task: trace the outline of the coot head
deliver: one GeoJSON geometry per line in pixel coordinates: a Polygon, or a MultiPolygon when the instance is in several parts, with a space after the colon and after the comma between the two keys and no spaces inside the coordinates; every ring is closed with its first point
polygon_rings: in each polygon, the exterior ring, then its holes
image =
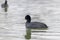
{"type": "Polygon", "coordinates": [[[31,18],[30,15],[26,15],[25,18],[27,21],[28,22],[30,23],[31,22],[31,18]]]}
{"type": "Polygon", "coordinates": [[[7,0],[5,0],[5,4],[7,4],[7,0]]]}

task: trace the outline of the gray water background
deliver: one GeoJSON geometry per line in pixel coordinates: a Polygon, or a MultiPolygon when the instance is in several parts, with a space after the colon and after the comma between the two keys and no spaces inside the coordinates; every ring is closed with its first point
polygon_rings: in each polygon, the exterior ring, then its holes
{"type": "Polygon", "coordinates": [[[8,0],[8,5],[9,5],[8,10],[7,12],[4,12],[4,9],[1,8],[1,4],[4,3],[4,0],[0,0],[0,40],[27,40],[27,39],[25,39],[25,34],[26,34],[26,27],[25,27],[25,22],[27,21],[24,19],[27,14],[31,15],[32,18],[32,21],[42,22],[48,25],[48,30],[32,30],[32,31],[36,31],[36,32],[31,32],[31,39],[30,40],[60,40],[60,0],[8,0]],[[40,31],[46,31],[46,32],[40,32],[40,31]],[[38,31],[38,32],[37,31],[38,31]]]}

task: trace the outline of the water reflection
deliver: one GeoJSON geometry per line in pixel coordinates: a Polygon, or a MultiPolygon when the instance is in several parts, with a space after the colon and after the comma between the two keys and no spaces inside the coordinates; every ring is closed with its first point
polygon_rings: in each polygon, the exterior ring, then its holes
{"type": "Polygon", "coordinates": [[[46,31],[43,31],[43,30],[47,30],[47,28],[46,29],[30,29],[30,28],[28,28],[26,29],[26,35],[25,36],[26,39],[28,39],[28,40],[31,39],[31,34],[35,32],[35,33],[38,33],[38,32],[40,33],[42,32],[45,33],[46,31]],[[39,31],[35,31],[35,30],[39,30],[39,31]],[[42,31],[41,31],[42,30],[42,31]]]}
{"type": "Polygon", "coordinates": [[[27,39],[31,39],[31,29],[26,29],[26,33],[25,38],[27,39]]]}
{"type": "Polygon", "coordinates": [[[8,8],[4,8],[4,11],[7,12],[8,8]]]}

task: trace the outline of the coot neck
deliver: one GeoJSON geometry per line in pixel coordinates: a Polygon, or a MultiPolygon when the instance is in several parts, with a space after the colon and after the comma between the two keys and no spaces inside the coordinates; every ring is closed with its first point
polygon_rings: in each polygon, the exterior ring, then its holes
{"type": "Polygon", "coordinates": [[[27,23],[30,23],[31,21],[32,20],[27,20],[27,23]]]}

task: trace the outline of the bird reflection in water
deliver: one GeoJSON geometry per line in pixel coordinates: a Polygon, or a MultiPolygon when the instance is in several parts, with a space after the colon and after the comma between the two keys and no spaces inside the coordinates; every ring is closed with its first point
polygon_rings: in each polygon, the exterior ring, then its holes
{"type": "Polygon", "coordinates": [[[27,39],[31,39],[31,29],[26,29],[26,33],[25,38],[27,39]]]}
{"type": "Polygon", "coordinates": [[[38,33],[38,32],[46,32],[46,31],[43,31],[43,30],[47,30],[47,28],[46,29],[31,29],[31,28],[26,28],[26,35],[25,35],[25,39],[28,39],[28,40],[31,39],[31,33],[37,32],[38,33]],[[35,31],[35,30],[40,30],[40,31],[35,31]],[[33,31],[32,31],[33,30],[33,31]],[[41,31],[42,30],[42,31],[41,31]]]}

